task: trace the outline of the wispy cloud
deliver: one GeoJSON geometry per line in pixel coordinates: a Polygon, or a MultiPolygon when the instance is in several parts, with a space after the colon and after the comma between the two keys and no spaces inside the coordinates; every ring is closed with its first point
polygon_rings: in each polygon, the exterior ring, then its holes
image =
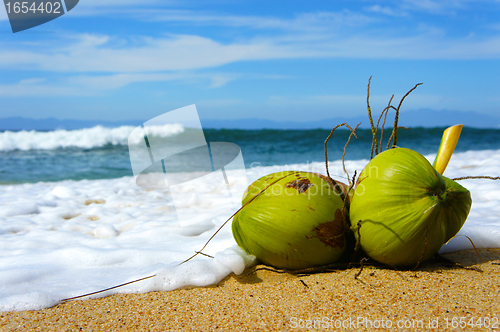
{"type": "Polygon", "coordinates": [[[416,12],[424,12],[428,14],[439,15],[446,15],[455,14],[459,11],[465,12],[473,10],[479,6],[499,6],[500,1],[496,0],[397,0],[392,1],[392,7],[407,13],[416,12]]]}
{"type": "Polygon", "coordinates": [[[73,76],[67,79],[67,83],[73,86],[78,86],[86,89],[87,90],[93,90],[97,91],[117,89],[133,83],[148,82],[171,81],[185,79],[190,75],[177,73],[134,73],[132,74],[122,74],[100,75],[91,76],[87,75],[81,75],[73,76]]]}
{"type": "Polygon", "coordinates": [[[500,58],[500,36],[487,37],[473,36],[451,39],[445,39],[438,33],[427,31],[419,35],[403,37],[393,36],[382,36],[368,33],[347,35],[333,34],[314,34],[300,38],[289,38],[285,36],[275,36],[255,38],[249,40],[223,43],[210,38],[192,35],[170,35],[162,37],[144,37],[140,39],[126,40],[105,36],[84,34],[61,40],[59,44],[66,42],[66,46],[48,48],[42,44],[23,47],[16,49],[0,47],[0,67],[56,72],[77,73],[141,73],[183,71],[219,67],[233,62],[278,59],[326,57],[335,58],[397,59],[475,59],[500,58]]]}
{"type": "Polygon", "coordinates": [[[24,79],[14,83],[0,85],[0,96],[12,97],[29,96],[47,96],[51,95],[60,96],[86,96],[101,95],[107,91],[112,90],[119,89],[128,85],[143,82],[166,82],[171,81],[195,83],[197,82],[209,88],[218,88],[223,86],[234,80],[241,79],[253,80],[262,79],[274,79],[278,80],[291,78],[289,76],[262,74],[246,74],[214,72],[209,72],[199,73],[186,71],[188,72],[156,73],[131,73],[109,74],[98,74],[94,75],[80,74],[71,75],[56,79],[40,78],[40,77],[24,79]]]}
{"type": "MultiPolygon", "coordinates": [[[[435,14],[447,14],[454,10],[461,9],[465,9],[466,4],[473,2],[475,2],[471,0],[404,0],[400,2],[400,6],[406,10],[411,11],[424,11],[428,13],[435,14]]],[[[488,0],[484,1],[479,1],[475,0],[476,4],[478,2],[488,2],[488,0]]]]}
{"type": "Polygon", "coordinates": [[[365,10],[375,13],[380,14],[397,17],[408,16],[407,12],[403,10],[388,6],[382,6],[378,4],[370,6],[366,7],[365,6],[365,10]]]}
{"type": "MultiPolygon", "coordinates": [[[[216,88],[249,76],[227,73],[205,73],[235,62],[281,59],[336,58],[371,59],[500,59],[500,33],[496,32],[489,36],[473,35],[450,37],[443,26],[419,24],[403,30],[388,24],[414,11],[423,11],[438,13],[464,8],[472,4],[472,0],[417,0],[389,1],[365,7],[358,11],[346,10],[327,12],[301,13],[289,18],[269,16],[215,14],[205,11],[161,9],[153,10],[161,2],[152,0],[140,4],[142,9],[134,10],[139,4],[135,1],[108,0],[104,1],[89,0],[78,5],[84,9],[93,10],[105,8],[130,10],[136,19],[156,21],[160,24],[182,23],[189,25],[244,28],[245,32],[232,39],[203,35],[203,30],[198,34],[161,34],[125,37],[84,33],[58,33],[55,39],[17,43],[15,47],[6,44],[0,45],[0,69],[59,73],[64,76],[58,82],[75,88],[62,87],[59,93],[78,93],[78,87],[92,87],[103,90],[116,89],[138,82],[145,82],[200,79],[208,82],[207,87],[216,88]]],[[[2,94],[37,93],[43,89],[32,81],[32,92],[21,83],[1,86],[2,94]]],[[[494,0],[481,0],[486,3],[494,0]]]]}
{"type": "Polygon", "coordinates": [[[336,12],[324,11],[305,13],[301,13],[292,18],[283,18],[270,16],[234,15],[224,15],[205,12],[186,10],[150,10],[142,12],[144,20],[171,22],[202,25],[240,27],[246,27],[254,29],[264,29],[288,31],[302,31],[306,32],[319,31],[338,31],[344,28],[360,28],[367,25],[372,22],[378,20],[362,13],[358,13],[346,10],[336,12]]]}
{"type": "Polygon", "coordinates": [[[416,14],[428,14],[434,16],[443,16],[458,15],[456,14],[471,12],[479,6],[498,6],[500,1],[496,0],[394,0],[392,1],[381,1],[381,3],[365,6],[364,10],[368,12],[395,17],[410,17],[416,14]]]}
{"type": "Polygon", "coordinates": [[[0,85],[0,97],[27,97],[25,96],[39,97],[66,96],[76,96],[89,95],[89,91],[85,91],[74,86],[70,86],[62,84],[49,84],[44,80],[35,80],[31,82],[21,82],[13,84],[0,85]]]}

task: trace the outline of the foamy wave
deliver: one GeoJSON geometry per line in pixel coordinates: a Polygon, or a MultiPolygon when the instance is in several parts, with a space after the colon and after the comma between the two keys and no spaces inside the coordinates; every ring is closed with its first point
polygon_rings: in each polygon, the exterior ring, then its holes
{"type": "MultiPolygon", "coordinates": [[[[101,147],[109,144],[114,145],[127,145],[129,134],[137,127],[131,126],[123,126],[115,128],[107,128],[100,126],[76,130],[58,130],[46,132],[22,130],[18,132],[6,131],[0,134],[0,151],[26,150],[51,150],[61,148],[85,148],[87,149],[101,147]]],[[[147,127],[152,129],[155,136],[166,137],[178,134],[184,132],[184,127],[179,124],[167,124],[162,126],[147,127]]]]}
{"type": "MultiPolygon", "coordinates": [[[[214,211],[229,204],[227,186],[218,186],[221,177],[205,177],[201,187],[195,189],[189,181],[176,185],[176,197],[189,204],[175,204],[171,190],[142,190],[132,176],[117,179],[51,182],[0,186],[0,286],[0,311],[23,310],[36,310],[56,305],[63,299],[97,290],[154,274],[156,277],[110,291],[104,295],[110,295],[117,292],[140,293],[155,291],[169,291],[176,288],[215,284],[231,273],[240,274],[245,268],[254,264],[254,260],[237,247],[229,224],[212,239],[212,234],[237,210],[237,205],[216,217],[211,217],[214,211]],[[210,245],[202,251],[215,258],[197,257],[183,265],[177,265],[210,240],[210,245]],[[193,221],[188,224],[178,219],[178,215],[192,215],[193,221]]],[[[500,243],[500,181],[478,180],[460,181],[471,192],[473,204],[468,219],[459,234],[441,249],[441,253],[464,249],[472,249],[470,238],[480,248],[498,248],[500,243]]],[[[489,174],[496,175],[500,172],[500,150],[455,153],[445,173],[448,178],[489,174]]],[[[247,170],[246,176],[238,170],[227,170],[230,186],[238,191],[235,197],[242,197],[246,185],[267,174],[285,170],[302,170],[326,175],[324,162],[280,166],[254,167],[247,170]]],[[[337,180],[347,182],[341,160],[330,161],[330,174],[337,180]]],[[[369,160],[347,160],[345,166],[351,176],[355,170],[361,171],[369,160]]],[[[435,154],[426,156],[428,160],[434,160],[435,154]]]]}

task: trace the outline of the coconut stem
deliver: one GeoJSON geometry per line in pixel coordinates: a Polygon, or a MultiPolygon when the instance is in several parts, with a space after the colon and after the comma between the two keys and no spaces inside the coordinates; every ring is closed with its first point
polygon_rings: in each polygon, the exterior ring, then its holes
{"type": "MultiPolygon", "coordinates": [[[[394,132],[393,130],[393,132],[389,138],[386,149],[387,149],[387,150],[391,148],[391,142],[393,138],[394,132]]],[[[399,126],[397,129],[397,130],[402,129],[408,130],[410,129],[409,127],[399,126]]],[[[398,146],[396,146],[394,144],[393,148],[398,146]]]]}
{"type": "Polygon", "coordinates": [[[406,93],[400,101],[400,102],[396,110],[396,114],[395,119],[393,130],[393,143],[392,148],[396,147],[397,143],[397,132],[398,126],[399,112],[403,102],[408,95],[415,90],[418,86],[424,84],[422,83],[418,83],[410,90],[406,93]]]}
{"type": "Polygon", "coordinates": [[[389,101],[388,105],[382,112],[377,122],[377,132],[378,130],[378,126],[383,115],[384,117],[384,118],[381,129],[380,142],[380,148],[378,152],[376,153],[381,153],[382,151],[382,146],[384,130],[387,117],[388,113],[391,108],[394,109],[395,109],[391,104],[392,101],[394,97],[394,95],[392,95],[389,101]]]}
{"type": "Polygon", "coordinates": [[[370,122],[372,133],[373,138],[372,139],[372,143],[370,160],[373,159],[374,151],[376,156],[378,149],[378,142],[376,136],[377,131],[376,130],[374,125],[373,118],[371,113],[371,109],[369,101],[370,95],[370,86],[372,77],[371,75],[368,82],[367,91],[367,106],[368,114],[370,122]]]}
{"type": "Polygon", "coordinates": [[[368,81],[367,92],[367,103],[368,115],[370,122],[372,133],[372,142],[370,160],[379,153],[382,152],[382,146],[383,134],[386,118],[388,113],[390,109],[394,109],[396,113],[395,117],[393,130],[387,144],[387,149],[396,147],[397,145],[397,133],[398,129],[403,128],[398,126],[399,115],[400,109],[406,97],[418,87],[424,83],[418,83],[402,97],[397,108],[391,105],[394,95],[390,99],[387,107],[383,110],[378,119],[376,127],[375,126],[372,115],[369,101],[370,95],[371,76],[368,81]],[[377,134],[380,122],[384,115],[384,120],[382,125],[381,132],[380,143],[377,139],[377,134]],[[381,148],[379,150],[379,143],[381,148]],[[392,142],[392,147],[391,146],[391,140],[392,142]]]}
{"type": "Polygon", "coordinates": [[[436,156],[433,166],[440,174],[443,174],[449,162],[454,151],[460,136],[463,127],[462,123],[448,128],[444,131],[439,149],[436,156]]]}
{"type": "MultiPolygon", "coordinates": [[[[347,145],[348,145],[353,134],[356,138],[358,138],[355,132],[355,131],[359,126],[361,123],[356,126],[354,130],[346,123],[342,123],[334,127],[326,139],[324,143],[325,161],[326,170],[327,176],[334,184],[335,188],[338,190],[339,188],[336,182],[331,177],[329,172],[328,161],[327,144],[336,129],[342,126],[346,126],[351,132],[351,134],[344,148],[344,152],[342,157],[342,161],[344,172],[347,174],[345,167],[344,161],[344,157],[346,152],[347,145]]],[[[341,194],[341,198],[344,199],[344,198],[341,194]]]]}
{"type": "MultiPolygon", "coordinates": [[[[346,175],[349,182],[349,185],[352,187],[354,182],[350,182],[351,181],[348,173],[345,167],[345,158],[347,147],[351,140],[353,135],[357,138],[356,131],[361,124],[360,122],[354,129],[351,133],[344,147],[344,149],[342,157],[342,163],[344,172],[346,175]]],[[[354,176],[355,178],[355,175],[354,176]]]]}

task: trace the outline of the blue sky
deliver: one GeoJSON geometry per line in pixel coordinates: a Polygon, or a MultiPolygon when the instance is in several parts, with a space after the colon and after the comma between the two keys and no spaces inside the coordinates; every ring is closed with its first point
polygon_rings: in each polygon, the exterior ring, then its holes
{"type": "Polygon", "coordinates": [[[492,115],[500,113],[500,1],[496,0],[303,1],[248,1],[82,0],[75,8],[64,16],[40,26],[13,34],[4,8],[0,9],[0,117],[19,116],[35,118],[54,117],[58,118],[115,120],[148,119],[168,111],[195,103],[202,119],[264,118],[273,120],[306,121],[364,114],[366,110],[366,83],[372,75],[371,103],[375,110],[382,110],[393,93],[397,100],[417,83],[424,82],[405,102],[404,111],[423,109],[470,111],[492,115]]]}

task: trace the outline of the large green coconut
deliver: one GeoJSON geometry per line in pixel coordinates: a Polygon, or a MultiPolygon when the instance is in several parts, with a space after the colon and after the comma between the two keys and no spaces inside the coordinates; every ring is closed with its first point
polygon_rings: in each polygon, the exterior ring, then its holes
{"type": "Polygon", "coordinates": [[[233,218],[232,227],[233,235],[238,245],[249,253],[255,256],[265,264],[284,269],[295,270],[333,263],[339,260],[345,250],[344,219],[342,211],[345,192],[345,185],[331,181],[326,177],[315,173],[292,171],[271,174],[258,179],[247,188],[243,198],[244,207],[233,218]]]}
{"type": "Polygon", "coordinates": [[[425,158],[417,152],[404,148],[395,148],[382,152],[370,161],[359,176],[350,207],[350,218],[354,234],[367,255],[381,263],[392,266],[413,267],[428,259],[438,252],[442,245],[456,235],[465,222],[472,204],[470,192],[459,184],[439,174],[425,158]]]}

